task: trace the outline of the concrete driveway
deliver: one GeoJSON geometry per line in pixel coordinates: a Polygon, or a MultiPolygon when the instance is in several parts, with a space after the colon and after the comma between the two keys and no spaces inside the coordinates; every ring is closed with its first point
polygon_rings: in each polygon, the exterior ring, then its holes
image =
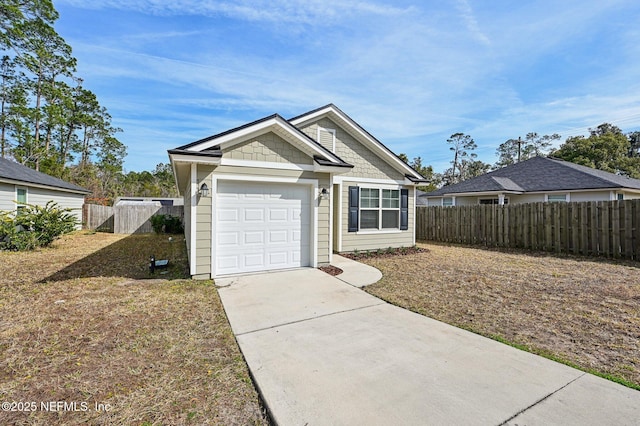
{"type": "Polygon", "coordinates": [[[218,279],[219,292],[234,333],[259,390],[275,422],[281,425],[387,425],[392,424],[477,425],[602,425],[606,424],[631,425],[640,423],[640,392],[513,348],[391,305],[316,269],[295,270],[218,279]]]}

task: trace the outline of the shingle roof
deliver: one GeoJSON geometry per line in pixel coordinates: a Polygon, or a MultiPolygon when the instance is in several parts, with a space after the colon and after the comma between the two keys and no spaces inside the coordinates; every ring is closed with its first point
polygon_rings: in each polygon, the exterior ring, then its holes
{"type": "Polygon", "coordinates": [[[528,160],[496,170],[472,179],[444,187],[424,195],[425,197],[440,196],[447,194],[494,192],[533,192],[596,189],[627,188],[640,190],[640,180],[626,177],[557,159],[545,157],[535,157],[528,160]]]}
{"type": "Polygon", "coordinates": [[[0,157],[0,179],[9,179],[15,181],[41,185],[78,192],[90,193],[91,191],[81,187],[51,176],[34,170],[28,167],[12,161],[0,157]]]}

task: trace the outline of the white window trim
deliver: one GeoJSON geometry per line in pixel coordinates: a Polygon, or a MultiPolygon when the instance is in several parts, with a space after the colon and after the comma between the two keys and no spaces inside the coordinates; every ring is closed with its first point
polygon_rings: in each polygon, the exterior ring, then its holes
{"type": "Polygon", "coordinates": [[[401,196],[400,187],[396,188],[388,188],[380,186],[360,186],[359,196],[358,221],[358,230],[356,234],[387,233],[393,233],[406,232],[399,229],[401,220],[400,213],[401,196]],[[365,208],[360,205],[362,200],[361,195],[362,189],[373,189],[378,191],[378,196],[379,206],[376,208],[365,208]],[[369,228],[363,229],[361,227],[362,223],[361,214],[363,210],[366,211],[378,211],[378,229],[369,228]],[[382,205],[382,190],[398,190],[398,208],[384,208],[382,205]],[[398,228],[382,228],[382,212],[386,210],[397,210],[398,216],[398,228]]]}
{"type": "Polygon", "coordinates": [[[331,152],[335,154],[336,148],[336,129],[326,128],[318,126],[317,131],[317,142],[321,144],[321,140],[320,135],[322,131],[324,131],[332,134],[332,143],[331,152]]]}
{"type": "Polygon", "coordinates": [[[478,197],[478,202],[479,206],[481,204],[481,200],[498,200],[498,204],[496,205],[507,205],[510,202],[509,197],[497,197],[499,198],[491,197],[478,197]],[[500,200],[502,200],[502,204],[500,202],[500,200]]]}
{"type": "Polygon", "coordinates": [[[16,211],[18,211],[20,207],[25,207],[28,205],[29,201],[29,192],[28,187],[15,185],[15,193],[16,211]],[[21,189],[25,190],[25,203],[20,203],[18,200],[18,190],[22,190],[21,189]]]}
{"type": "Polygon", "coordinates": [[[546,193],[544,195],[544,202],[550,202],[549,200],[549,196],[552,195],[564,195],[565,197],[565,201],[557,200],[551,202],[570,202],[570,193],[568,192],[565,193],[550,193],[552,194],[546,193]]]}
{"type": "Polygon", "coordinates": [[[450,198],[452,199],[452,203],[451,206],[456,206],[456,197],[454,196],[450,197],[442,197],[441,202],[441,206],[445,206],[444,201],[445,198],[450,198]]]}

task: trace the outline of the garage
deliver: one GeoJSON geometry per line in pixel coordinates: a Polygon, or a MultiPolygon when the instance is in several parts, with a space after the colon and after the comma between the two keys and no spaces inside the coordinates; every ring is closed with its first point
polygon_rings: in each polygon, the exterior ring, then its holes
{"type": "Polygon", "coordinates": [[[216,274],[220,275],[310,266],[311,205],[310,186],[298,184],[269,183],[238,181],[222,181],[218,181],[215,200],[216,222],[216,274]]]}

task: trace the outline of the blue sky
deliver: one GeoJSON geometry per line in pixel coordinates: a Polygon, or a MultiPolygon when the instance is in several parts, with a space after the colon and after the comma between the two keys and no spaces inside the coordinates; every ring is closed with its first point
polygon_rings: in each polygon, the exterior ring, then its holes
{"type": "Polygon", "coordinates": [[[420,157],[438,171],[445,170],[451,158],[446,139],[456,131],[471,135],[478,145],[478,159],[494,164],[497,145],[530,132],[561,134],[563,138],[587,133],[587,129],[609,121],[626,132],[640,129],[640,3],[636,0],[552,0],[534,1],[473,0],[395,1],[367,0],[53,0],[61,16],[55,27],[71,46],[78,61],[78,74],[113,116],[113,123],[125,131],[118,136],[127,146],[126,171],[152,170],[158,162],[168,162],[167,150],[277,112],[287,118],[333,102],[394,151],[420,157]]]}

